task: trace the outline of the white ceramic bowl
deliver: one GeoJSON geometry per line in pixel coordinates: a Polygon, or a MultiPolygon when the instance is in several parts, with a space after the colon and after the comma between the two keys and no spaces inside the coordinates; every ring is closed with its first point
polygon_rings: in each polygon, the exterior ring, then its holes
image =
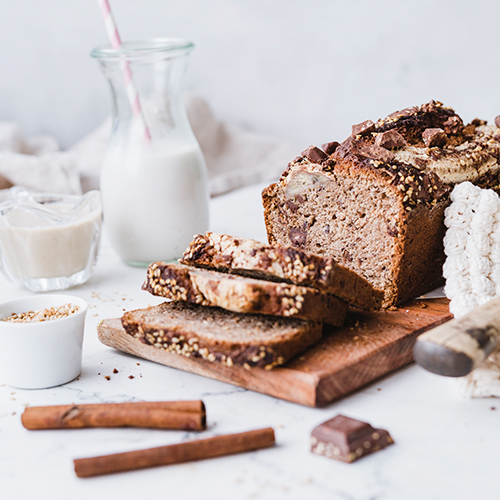
{"type": "Polygon", "coordinates": [[[78,297],[67,295],[52,294],[26,297],[11,300],[0,304],[0,318],[31,311],[38,311],[70,303],[79,306],[78,311],[66,317],[52,320],[21,323],[0,320],[0,370],[6,383],[16,388],[31,389],[41,389],[60,385],[75,379],[81,371],[84,323],[88,305],[86,301],[78,297]]]}

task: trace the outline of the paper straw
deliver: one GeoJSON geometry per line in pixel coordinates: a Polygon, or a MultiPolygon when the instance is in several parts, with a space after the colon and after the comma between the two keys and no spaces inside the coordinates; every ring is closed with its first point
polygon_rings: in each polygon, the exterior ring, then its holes
{"type": "MultiPolygon", "coordinates": [[[[144,135],[146,142],[150,143],[151,139],[150,132],[145,121],[140,102],[140,97],[133,81],[132,72],[128,61],[123,61],[122,65],[126,86],[126,90],[129,101],[133,111],[134,116],[139,122],[144,130],[144,135]]],[[[104,20],[107,33],[114,50],[122,50],[122,44],[116,24],[114,20],[108,0],[97,0],[104,20]]]]}

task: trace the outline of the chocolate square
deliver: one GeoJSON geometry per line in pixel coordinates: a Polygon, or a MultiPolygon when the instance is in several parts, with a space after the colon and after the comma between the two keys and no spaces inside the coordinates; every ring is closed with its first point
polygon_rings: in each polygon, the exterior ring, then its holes
{"type": "Polygon", "coordinates": [[[376,136],[375,141],[375,145],[388,149],[392,149],[402,147],[406,145],[406,141],[402,135],[395,129],[391,129],[380,133],[376,136]]]}
{"type": "Polygon", "coordinates": [[[307,158],[310,162],[320,164],[325,160],[328,159],[328,155],[322,150],[315,146],[310,146],[300,154],[304,157],[307,158]]]}
{"type": "Polygon", "coordinates": [[[370,424],[338,414],[336,417],[321,424],[314,429],[311,434],[311,452],[320,455],[349,463],[394,443],[394,441],[386,430],[373,428],[370,424]]]}
{"type": "Polygon", "coordinates": [[[441,147],[445,145],[447,140],[447,136],[445,132],[440,128],[429,128],[424,130],[422,136],[424,143],[427,147],[441,147]]]}

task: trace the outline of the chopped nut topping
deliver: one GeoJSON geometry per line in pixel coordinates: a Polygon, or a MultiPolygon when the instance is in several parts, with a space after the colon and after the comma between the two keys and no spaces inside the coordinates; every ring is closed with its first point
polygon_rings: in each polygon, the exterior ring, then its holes
{"type": "Polygon", "coordinates": [[[55,320],[67,317],[77,312],[80,308],[79,306],[68,303],[58,307],[52,307],[37,311],[31,311],[15,314],[15,313],[8,317],[1,318],[1,321],[6,321],[11,322],[22,323],[37,322],[55,320]]]}

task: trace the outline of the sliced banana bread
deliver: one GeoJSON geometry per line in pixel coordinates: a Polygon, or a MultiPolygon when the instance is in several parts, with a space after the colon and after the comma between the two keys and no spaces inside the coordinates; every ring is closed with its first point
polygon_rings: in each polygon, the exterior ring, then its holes
{"type": "Polygon", "coordinates": [[[235,312],[283,316],[325,322],[335,326],[341,326],[347,313],[348,304],[334,296],[309,287],[260,280],[181,265],[156,262],[149,266],[146,279],[142,288],[157,296],[161,296],[171,300],[179,300],[207,306],[215,306],[235,312]]]}
{"type": "Polygon", "coordinates": [[[263,244],[255,240],[210,232],[206,232],[205,235],[196,235],[181,259],[180,263],[243,275],[265,280],[292,283],[297,285],[313,287],[334,295],[359,308],[370,310],[380,309],[383,298],[383,291],[377,289],[365,279],[346,267],[339,265],[330,257],[324,257],[292,247],[263,244]]]}
{"type": "Polygon", "coordinates": [[[444,221],[444,211],[449,203],[450,188],[457,183],[468,180],[481,187],[500,189],[500,129],[477,119],[465,127],[455,111],[431,100],[428,104],[399,111],[375,123],[369,120],[353,127],[352,135],[339,146],[335,143],[325,144],[322,150],[312,146],[290,163],[278,182],[263,190],[264,213],[269,243],[287,245],[329,257],[363,277],[376,288],[384,290],[384,307],[402,303],[436,287],[442,280],[444,221]]]}
{"type": "Polygon", "coordinates": [[[219,308],[203,306],[186,302],[167,302],[154,307],[127,312],[122,316],[122,325],[127,333],[147,344],[188,357],[197,357],[213,362],[221,362],[229,366],[242,364],[245,368],[262,367],[269,370],[276,366],[281,365],[321,339],[322,323],[290,318],[282,318],[260,315],[235,313],[219,308]]]}

